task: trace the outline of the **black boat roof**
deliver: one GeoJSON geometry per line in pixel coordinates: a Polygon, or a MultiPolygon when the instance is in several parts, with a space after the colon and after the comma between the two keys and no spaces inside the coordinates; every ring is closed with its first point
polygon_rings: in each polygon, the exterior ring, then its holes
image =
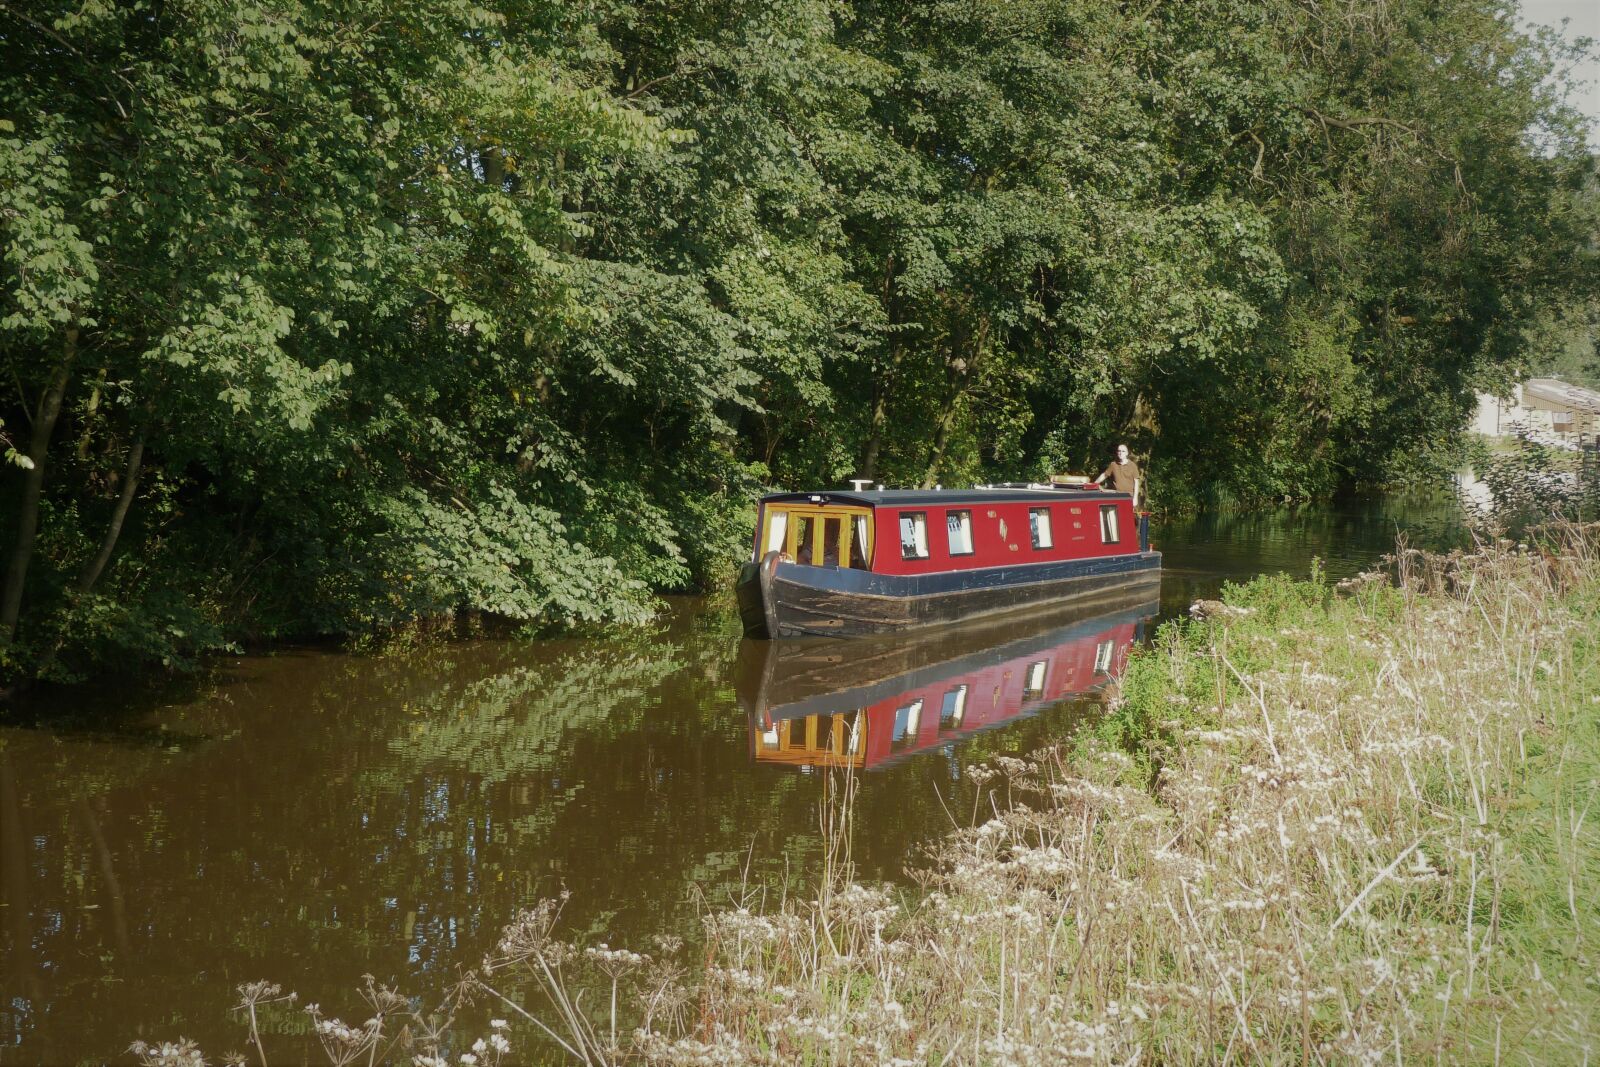
{"type": "Polygon", "coordinates": [[[873,507],[972,504],[1072,499],[1076,500],[1093,499],[1112,501],[1129,499],[1129,494],[1100,489],[1085,489],[1078,486],[1005,486],[953,489],[829,490],[770,494],[761,498],[761,503],[820,503],[859,504],[873,507]]]}

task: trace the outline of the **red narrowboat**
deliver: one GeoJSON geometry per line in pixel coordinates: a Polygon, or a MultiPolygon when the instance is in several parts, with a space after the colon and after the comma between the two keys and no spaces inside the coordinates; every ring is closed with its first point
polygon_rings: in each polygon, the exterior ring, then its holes
{"type": "Polygon", "coordinates": [[[900,631],[1064,603],[1088,603],[1110,595],[1158,589],[1162,556],[1149,548],[1147,517],[1135,511],[1131,496],[1092,487],[1012,486],[951,490],[880,490],[774,494],[761,499],[752,557],[739,571],[738,596],[746,637],[849,636],[900,631]]]}
{"type": "Polygon", "coordinates": [[[844,646],[834,642],[750,643],[743,654],[737,695],[748,716],[751,755],[756,762],[811,766],[851,766],[867,770],[1014,721],[1069,699],[1094,699],[1124,670],[1129,653],[1158,604],[1151,598],[1112,613],[1090,616],[1068,609],[1016,623],[953,628],[931,637],[870,638],[844,646]]]}

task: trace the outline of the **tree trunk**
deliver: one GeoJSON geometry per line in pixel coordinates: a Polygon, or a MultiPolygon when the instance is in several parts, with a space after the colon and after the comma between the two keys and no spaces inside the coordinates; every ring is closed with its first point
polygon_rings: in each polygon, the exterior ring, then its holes
{"type": "Polygon", "coordinates": [[[877,467],[886,420],[887,387],[881,382],[875,382],[867,443],[860,471],[860,478],[875,481],[877,477],[877,467]]]}
{"type": "Polygon", "coordinates": [[[38,998],[42,991],[34,950],[28,882],[29,862],[29,839],[22,821],[14,774],[8,755],[0,748],[0,875],[0,896],[13,950],[4,957],[4,972],[13,976],[12,988],[24,988],[31,996],[38,998]]]}
{"type": "Polygon", "coordinates": [[[80,461],[88,460],[95,417],[98,411],[103,389],[106,383],[107,373],[106,368],[101,368],[94,383],[87,403],[78,445],[77,454],[80,461]]]}
{"type": "MultiPolygon", "coordinates": [[[[894,340],[890,346],[889,357],[883,373],[875,376],[872,385],[872,402],[868,436],[860,472],[860,478],[877,481],[877,470],[886,423],[888,397],[901,356],[901,344],[894,340]]],[[[887,320],[891,327],[896,323],[893,284],[896,273],[896,257],[892,253],[887,257],[880,298],[887,320]]]]}
{"type": "Polygon", "coordinates": [[[60,411],[76,353],[79,334],[77,328],[68,328],[63,356],[46,388],[33,423],[28,456],[33,466],[26,471],[19,507],[16,538],[0,595],[0,646],[14,641],[21,611],[26,574],[34,548],[47,451],[60,411]]]}
{"type": "Polygon", "coordinates": [[[941,413],[936,423],[936,431],[933,454],[921,485],[922,489],[931,489],[937,484],[939,471],[952,434],[958,405],[961,394],[964,390],[958,389],[956,395],[941,413]]]}
{"type": "Polygon", "coordinates": [[[132,955],[127,919],[125,899],[116,872],[112,854],[89,800],[80,796],[79,803],[80,812],[88,828],[112,905],[113,929],[117,945],[125,961],[132,955]]]}
{"type": "Polygon", "coordinates": [[[985,315],[980,321],[978,333],[974,339],[971,359],[964,364],[952,356],[949,362],[951,382],[950,397],[937,419],[933,454],[923,479],[921,488],[930,489],[938,483],[939,473],[952,436],[960,403],[976,377],[977,369],[986,352],[989,329],[988,319],[985,315]]]}
{"type": "Polygon", "coordinates": [[[79,595],[87,594],[97,581],[111,558],[136,491],[141,472],[145,437],[140,434],[131,448],[120,494],[98,554],[81,576],[78,585],[79,595]]]}
{"type": "MultiPolygon", "coordinates": [[[[80,576],[76,591],[78,596],[86,595],[94,586],[111,558],[136,491],[142,467],[142,456],[144,448],[144,435],[140,434],[132,446],[119,497],[99,552],[96,557],[80,576]]],[[[34,676],[41,679],[48,674],[66,640],[68,630],[63,626],[49,648],[34,668],[34,676]]]]}
{"type": "Polygon", "coordinates": [[[502,150],[499,146],[491,146],[480,151],[480,159],[483,170],[486,186],[500,192],[503,188],[505,177],[505,165],[502,150]]]}

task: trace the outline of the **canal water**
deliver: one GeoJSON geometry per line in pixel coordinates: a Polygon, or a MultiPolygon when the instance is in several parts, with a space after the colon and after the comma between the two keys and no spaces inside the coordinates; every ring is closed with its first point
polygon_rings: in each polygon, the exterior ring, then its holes
{"type": "Polygon", "coordinates": [[[121,1060],[131,1039],[197,1038],[214,1057],[244,1044],[232,1007],[238,983],[270,978],[333,1011],[359,1012],[354,991],[363,973],[431,998],[480,958],[516,908],[565,888],[573,894],[563,919],[569,933],[641,948],[657,933],[695,934],[701,912],[749,891],[804,887],[819,869],[818,806],[830,765],[860,770],[853,855],[865,878],[899,879],[926,843],[971,814],[976,792],[967,770],[997,755],[1026,753],[1098,712],[1118,670],[1157,621],[1256,573],[1306,574],[1316,556],[1334,579],[1366,567],[1405,533],[1415,545],[1440,546],[1460,538],[1453,507],[1441,501],[1373,503],[1191,518],[1152,530],[1166,567],[1160,601],[1028,620],[963,635],[861,646],[848,657],[740,642],[735,613],[705,600],[677,598],[655,631],[623,638],[461,642],[365,656],[308,649],[227,660],[203,681],[137,691],[55,692],[5,712],[0,734],[0,1065],[121,1060]]]}

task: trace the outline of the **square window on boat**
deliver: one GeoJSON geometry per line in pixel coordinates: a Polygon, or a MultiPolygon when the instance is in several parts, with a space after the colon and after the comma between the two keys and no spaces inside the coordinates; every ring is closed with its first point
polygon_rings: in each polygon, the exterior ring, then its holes
{"type": "Polygon", "coordinates": [[[1047,665],[1047,661],[1041,660],[1029,665],[1027,672],[1025,689],[1023,695],[1024,699],[1036,699],[1043,695],[1047,665]]]}
{"type": "Polygon", "coordinates": [[[1103,543],[1119,543],[1120,537],[1116,505],[1103,505],[1100,509],[1101,531],[1103,543]]]}
{"type": "Polygon", "coordinates": [[[948,552],[951,556],[972,554],[974,550],[972,536],[971,512],[963,510],[959,511],[953,510],[947,513],[948,552]]]}
{"type": "Polygon", "coordinates": [[[844,747],[844,754],[854,755],[859,752],[863,733],[860,713],[860,709],[840,715],[845,742],[844,747]]]}
{"type": "Polygon", "coordinates": [[[848,566],[857,569],[869,569],[869,562],[867,556],[869,541],[869,518],[865,515],[855,515],[853,522],[853,535],[851,541],[848,566]]]}
{"type": "Polygon", "coordinates": [[[947,728],[960,725],[963,718],[968,689],[967,685],[960,685],[944,693],[940,715],[940,728],[947,728]]]}
{"type": "Polygon", "coordinates": [[[840,550],[845,522],[844,517],[827,517],[822,520],[823,554],[822,565],[837,567],[840,562],[840,550]]]}
{"type": "Polygon", "coordinates": [[[906,512],[900,514],[900,533],[903,559],[925,559],[929,557],[926,527],[926,512],[906,512]]]}
{"type": "Polygon", "coordinates": [[[1115,646],[1113,640],[1107,639],[1099,644],[1096,649],[1095,668],[1096,673],[1110,673],[1115,646]]]}
{"type": "Polygon", "coordinates": [[[809,565],[816,562],[813,558],[815,547],[817,521],[812,516],[800,515],[796,527],[795,550],[794,555],[797,562],[809,565]]]}
{"type": "Polygon", "coordinates": [[[1053,539],[1050,512],[1048,508],[1032,508],[1029,512],[1032,547],[1036,549],[1047,549],[1053,547],[1053,539]]]}
{"type": "Polygon", "coordinates": [[[891,742],[896,746],[909,743],[914,740],[918,732],[923,701],[918,699],[896,709],[891,742]]]}
{"type": "Polygon", "coordinates": [[[762,555],[774,551],[784,552],[787,543],[788,521],[788,513],[783,511],[774,511],[769,514],[766,543],[762,555]]]}

